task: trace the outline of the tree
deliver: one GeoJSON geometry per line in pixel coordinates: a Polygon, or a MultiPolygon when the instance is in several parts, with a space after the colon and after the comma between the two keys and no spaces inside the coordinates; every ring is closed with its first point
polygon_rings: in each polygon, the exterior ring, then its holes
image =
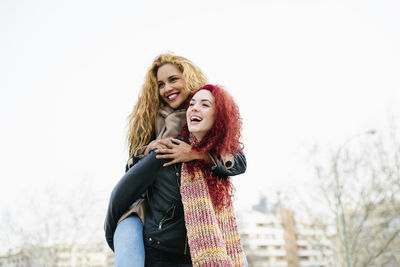
{"type": "Polygon", "coordinates": [[[321,192],[324,197],[327,211],[334,219],[333,225],[336,229],[337,259],[341,266],[400,266],[400,142],[396,127],[392,126],[389,133],[379,134],[373,138],[365,138],[361,135],[350,139],[338,151],[330,152],[326,158],[321,150],[313,153],[318,162],[315,165],[315,172],[319,182],[321,192]]]}
{"type": "Polygon", "coordinates": [[[41,191],[26,194],[22,202],[16,203],[1,215],[2,232],[0,239],[2,244],[7,244],[10,249],[27,260],[29,266],[59,266],[61,261],[68,259],[68,266],[90,266],[89,254],[81,253],[82,247],[88,244],[104,243],[103,234],[103,224],[105,204],[101,199],[99,194],[94,190],[92,185],[83,180],[79,183],[69,187],[51,186],[44,187],[41,191]]]}

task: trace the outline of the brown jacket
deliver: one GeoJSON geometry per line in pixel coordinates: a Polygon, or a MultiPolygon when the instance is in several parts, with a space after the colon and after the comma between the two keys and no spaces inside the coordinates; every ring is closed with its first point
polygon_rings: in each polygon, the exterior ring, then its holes
{"type": "MultiPolygon", "coordinates": [[[[183,126],[186,121],[186,109],[175,110],[167,105],[163,105],[159,111],[156,119],[155,126],[155,132],[156,140],[162,139],[170,137],[176,137],[180,135],[183,126]]],[[[146,211],[146,202],[143,197],[132,204],[129,210],[120,217],[118,223],[132,214],[136,212],[144,224],[145,213],[146,211]]],[[[147,145],[137,149],[134,153],[134,157],[139,158],[144,157],[144,153],[147,147],[147,145]]],[[[130,159],[127,164],[129,168],[133,165],[133,161],[134,160],[130,159]]]]}

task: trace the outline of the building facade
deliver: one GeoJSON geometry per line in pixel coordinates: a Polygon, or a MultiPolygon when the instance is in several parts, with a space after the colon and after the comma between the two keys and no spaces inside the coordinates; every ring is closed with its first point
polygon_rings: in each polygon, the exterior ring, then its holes
{"type": "Polygon", "coordinates": [[[87,244],[61,245],[48,248],[38,248],[22,249],[17,252],[10,252],[6,255],[0,256],[0,267],[39,267],[43,266],[66,267],[109,267],[114,265],[114,256],[111,250],[106,245],[103,241],[99,243],[87,244]]]}
{"type": "Polygon", "coordinates": [[[251,210],[238,212],[238,220],[242,243],[250,267],[327,267],[335,266],[333,255],[332,244],[323,226],[304,220],[296,219],[293,211],[283,208],[279,208],[269,211],[265,208],[259,206],[251,210]]]}

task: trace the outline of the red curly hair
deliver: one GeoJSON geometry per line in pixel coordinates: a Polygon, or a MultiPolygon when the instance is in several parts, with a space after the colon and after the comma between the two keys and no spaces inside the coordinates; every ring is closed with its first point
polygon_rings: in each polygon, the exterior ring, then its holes
{"type": "MultiPolygon", "coordinates": [[[[187,103],[190,103],[190,99],[198,92],[205,89],[211,92],[215,101],[215,121],[213,126],[200,142],[195,142],[191,148],[197,151],[219,156],[237,153],[239,149],[243,149],[240,141],[242,121],[238,107],[230,94],[219,85],[215,85],[207,84],[195,91],[187,103]]],[[[189,172],[193,174],[200,169],[204,174],[208,187],[210,195],[214,205],[218,208],[231,205],[234,188],[229,177],[217,177],[209,168],[205,166],[203,162],[197,161],[187,163],[189,172]]],[[[190,143],[190,134],[187,125],[183,126],[182,135],[183,140],[190,143]]]]}

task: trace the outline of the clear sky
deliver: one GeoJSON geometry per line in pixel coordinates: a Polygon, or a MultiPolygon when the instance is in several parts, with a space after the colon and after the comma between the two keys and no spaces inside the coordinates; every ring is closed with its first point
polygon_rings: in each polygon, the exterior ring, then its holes
{"type": "Polygon", "coordinates": [[[18,209],[17,203],[27,195],[48,186],[55,192],[62,191],[69,183],[87,179],[96,191],[104,192],[104,202],[108,198],[112,187],[123,174],[127,155],[125,139],[127,118],[135,103],[147,69],[159,53],[170,51],[189,58],[205,72],[210,82],[223,85],[233,94],[239,105],[243,119],[243,140],[248,163],[247,173],[235,178],[238,197],[235,205],[246,207],[257,201],[259,192],[267,194],[290,186],[303,184],[313,174],[308,171],[308,152],[312,144],[337,147],[350,136],[373,128],[383,132],[388,115],[398,115],[400,100],[400,0],[317,0],[125,1],[21,1],[2,0],[0,4],[0,206],[2,210],[11,208],[18,209]]]}

